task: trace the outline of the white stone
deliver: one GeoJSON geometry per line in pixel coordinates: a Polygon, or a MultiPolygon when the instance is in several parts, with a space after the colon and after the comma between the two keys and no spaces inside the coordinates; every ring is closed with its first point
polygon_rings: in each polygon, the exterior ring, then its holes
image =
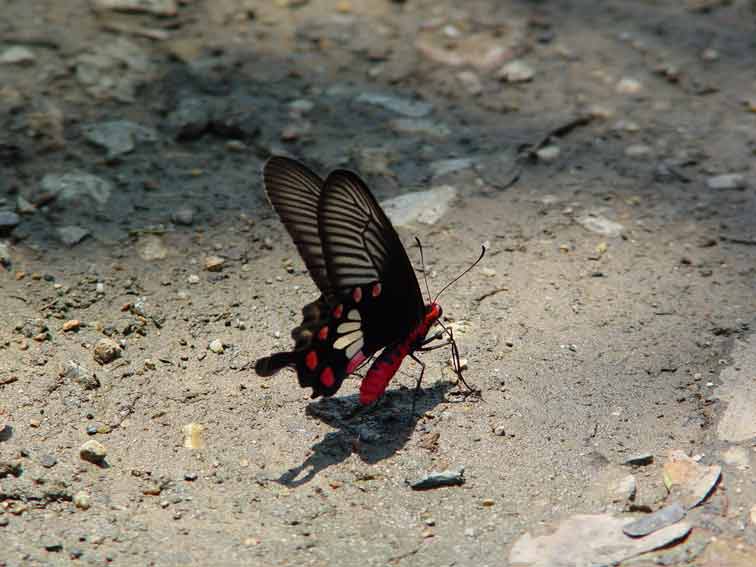
{"type": "Polygon", "coordinates": [[[722,370],[720,377],[723,384],[716,389],[716,395],[727,404],[718,426],[718,434],[721,439],[732,442],[741,442],[750,440],[756,437],[756,334],[751,334],[746,341],[736,341],[732,354],[732,365],[722,370]]]}
{"type": "Polygon", "coordinates": [[[425,224],[434,224],[448,211],[450,203],[457,197],[457,189],[451,186],[439,186],[428,190],[409,193],[386,200],[381,204],[384,210],[394,225],[403,226],[417,222],[425,224]]]}
{"type": "Polygon", "coordinates": [[[0,54],[0,64],[21,64],[32,63],[37,59],[31,50],[21,46],[15,46],[7,49],[0,54]]]}
{"type": "Polygon", "coordinates": [[[620,237],[624,230],[624,226],[619,223],[610,220],[598,214],[586,214],[576,219],[576,221],[588,231],[611,237],[620,237]]]}
{"type": "Polygon", "coordinates": [[[742,189],[746,187],[746,181],[744,176],[740,174],[723,174],[720,175],[709,177],[706,182],[708,188],[714,190],[721,190],[742,189]]]}

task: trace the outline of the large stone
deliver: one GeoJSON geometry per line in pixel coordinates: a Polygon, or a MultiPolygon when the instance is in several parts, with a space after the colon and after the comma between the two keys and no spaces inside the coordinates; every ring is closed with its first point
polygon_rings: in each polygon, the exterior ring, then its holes
{"type": "Polygon", "coordinates": [[[409,225],[415,222],[426,224],[434,224],[448,211],[450,204],[457,196],[457,190],[451,186],[440,186],[428,190],[409,193],[392,198],[382,202],[382,206],[394,225],[399,226],[409,225]]]}

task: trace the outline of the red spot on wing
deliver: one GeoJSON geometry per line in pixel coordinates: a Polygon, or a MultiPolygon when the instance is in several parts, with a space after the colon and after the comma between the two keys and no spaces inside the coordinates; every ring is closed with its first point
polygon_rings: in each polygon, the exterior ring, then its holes
{"type": "Polygon", "coordinates": [[[335,382],[335,378],[332,370],[330,367],[326,367],[320,374],[320,380],[323,385],[328,388],[332,387],[335,382]]]}
{"type": "Polygon", "coordinates": [[[355,303],[359,303],[361,301],[362,297],[362,290],[359,286],[353,290],[352,296],[355,303]]]}
{"type": "Polygon", "coordinates": [[[318,333],[318,336],[319,340],[324,341],[327,339],[329,330],[328,326],[323,326],[318,333]]]}
{"type": "Polygon", "coordinates": [[[305,363],[307,367],[310,371],[314,371],[318,363],[318,359],[316,351],[311,351],[307,353],[305,359],[305,363]]]}
{"type": "Polygon", "coordinates": [[[343,306],[340,304],[333,309],[332,314],[335,319],[340,319],[342,315],[343,311],[343,306]]]}
{"type": "Polygon", "coordinates": [[[377,297],[381,294],[382,288],[381,284],[380,283],[376,283],[372,288],[371,293],[372,297],[377,297]]]}

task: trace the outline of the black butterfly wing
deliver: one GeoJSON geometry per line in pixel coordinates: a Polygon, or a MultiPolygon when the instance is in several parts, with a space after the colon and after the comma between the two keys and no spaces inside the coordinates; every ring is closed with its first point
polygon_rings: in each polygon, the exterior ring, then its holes
{"type": "Polygon", "coordinates": [[[281,156],[273,156],[264,164],[263,177],[266,193],[274,209],[281,219],[292,238],[315,283],[324,294],[329,292],[330,288],[318,228],[318,206],[323,182],[321,178],[304,165],[295,160],[281,156]]]}
{"type": "Polygon", "coordinates": [[[360,302],[356,302],[362,316],[365,350],[371,354],[379,349],[403,339],[423,320],[425,309],[417,278],[396,230],[364,182],[354,173],[344,170],[336,170],[329,175],[325,182],[319,205],[319,230],[330,286],[340,296],[355,299],[355,294],[360,297],[360,302]]]}

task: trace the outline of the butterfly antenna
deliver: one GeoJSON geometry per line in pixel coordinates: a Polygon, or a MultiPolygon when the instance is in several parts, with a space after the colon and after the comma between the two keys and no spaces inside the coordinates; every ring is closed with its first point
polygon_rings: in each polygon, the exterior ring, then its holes
{"type": "Polygon", "coordinates": [[[427,273],[424,262],[424,258],[423,249],[422,245],[418,237],[416,235],[415,240],[419,249],[421,258],[421,263],[423,274],[426,289],[428,296],[429,302],[431,298],[430,288],[428,284],[427,273]]]}
{"type": "MultiPolygon", "coordinates": [[[[473,269],[483,258],[486,252],[486,248],[485,245],[482,245],[482,249],[480,255],[476,261],[466,269],[459,275],[452,280],[445,286],[441,290],[436,296],[432,303],[437,302],[438,298],[443,292],[473,269]]],[[[422,255],[422,248],[421,250],[421,257],[422,255]]]]}

